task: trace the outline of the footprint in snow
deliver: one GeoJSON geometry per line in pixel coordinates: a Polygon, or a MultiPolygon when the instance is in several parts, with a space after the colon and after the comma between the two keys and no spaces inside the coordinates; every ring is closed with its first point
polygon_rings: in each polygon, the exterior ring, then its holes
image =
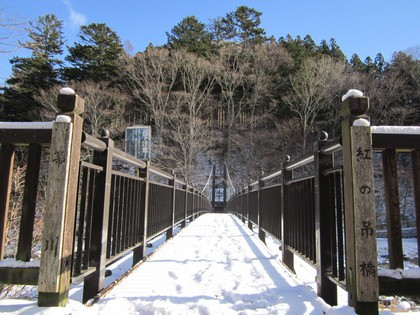
{"type": "Polygon", "coordinates": [[[178,277],[174,272],[170,271],[169,270],[168,274],[170,277],[176,280],[178,279],[178,277]]]}

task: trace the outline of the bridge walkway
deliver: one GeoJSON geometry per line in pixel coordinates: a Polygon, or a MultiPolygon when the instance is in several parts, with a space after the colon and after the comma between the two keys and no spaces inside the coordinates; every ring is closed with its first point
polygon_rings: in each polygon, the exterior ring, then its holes
{"type": "Polygon", "coordinates": [[[324,314],[331,307],[319,299],[311,288],[300,283],[279,261],[278,253],[273,252],[260,241],[257,235],[243,225],[241,221],[231,214],[205,214],[197,219],[162,246],[147,261],[142,264],[125,279],[100,299],[95,307],[99,307],[101,313],[108,313],[114,306],[119,314],[139,313],[202,314],[324,314]]]}

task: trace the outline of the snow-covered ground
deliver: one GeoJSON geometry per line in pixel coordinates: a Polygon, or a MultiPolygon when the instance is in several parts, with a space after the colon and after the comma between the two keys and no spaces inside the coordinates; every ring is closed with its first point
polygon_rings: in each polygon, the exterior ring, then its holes
{"type": "MultiPolygon", "coordinates": [[[[138,267],[125,279],[111,290],[97,303],[88,308],[79,302],[81,294],[80,286],[74,286],[71,292],[70,301],[65,308],[38,308],[35,301],[15,300],[0,300],[0,313],[28,315],[37,314],[195,314],[354,314],[353,309],[347,306],[331,307],[318,298],[314,290],[314,272],[306,267],[304,263],[299,261],[295,263],[298,273],[306,275],[308,280],[301,280],[289,273],[279,260],[279,253],[277,244],[267,247],[260,241],[255,233],[251,231],[237,218],[228,214],[207,214],[200,217],[162,246],[145,262],[138,267]]],[[[108,284],[114,277],[127,271],[129,267],[131,258],[127,256],[126,260],[113,267],[113,277],[107,278],[108,284]]],[[[380,314],[393,314],[387,311],[380,314]]]]}

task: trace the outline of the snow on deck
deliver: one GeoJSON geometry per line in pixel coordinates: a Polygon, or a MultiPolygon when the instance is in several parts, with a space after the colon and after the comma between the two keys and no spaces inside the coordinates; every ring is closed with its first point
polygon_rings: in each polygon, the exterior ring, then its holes
{"type": "Polygon", "coordinates": [[[101,314],[106,313],[132,314],[136,312],[148,314],[308,314],[321,314],[331,308],[320,299],[311,288],[300,283],[279,261],[278,255],[269,251],[261,241],[234,216],[227,214],[205,214],[194,221],[160,249],[147,261],[141,265],[126,279],[108,293],[96,306],[101,314]]]}

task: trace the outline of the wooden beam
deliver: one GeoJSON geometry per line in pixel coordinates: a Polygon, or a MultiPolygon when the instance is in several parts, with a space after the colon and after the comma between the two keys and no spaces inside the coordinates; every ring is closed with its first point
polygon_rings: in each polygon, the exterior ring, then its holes
{"type": "Polygon", "coordinates": [[[11,144],[2,143],[0,153],[0,261],[4,257],[6,246],[7,228],[10,196],[12,175],[13,175],[14,156],[15,152],[15,146],[11,144]]]}
{"type": "Polygon", "coordinates": [[[8,284],[31,285],[38,285],[39,267],[27,267],[23,268],[13,267],[0,267],[0,284],[8,284]]]}
{"type": "Polygon", "coordinates": [[[386,204],[387,230],[389,259],[389,269],[404,268],[403,257],[401,221],[398,186],[396,150],[392,149],[387,149],[382,152],[384,179],[384,185],[386,204]]]}

